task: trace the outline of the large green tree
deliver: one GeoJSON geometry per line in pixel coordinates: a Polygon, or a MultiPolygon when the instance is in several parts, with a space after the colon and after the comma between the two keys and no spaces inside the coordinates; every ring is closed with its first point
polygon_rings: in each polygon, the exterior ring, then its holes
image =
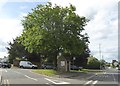
{"type": "Polygon", "coordinates": [[[53,58],[53,59],[56,64],[57,58],[57,57],[61,52],[63,56],[68,57],[76,55],[80,55],[85,52],[88,48],[88,42],[89,44],[88,36],[86,33],[82,33],[84,30],[84,26],[86,26],[86,22],[88,21],[85,17],[81,17],[77,14],[75,13],[76,9],[74,6],[70,5],[69,7],[65,7],[57,6],[58,5],[52,6],[51,2],[46,5],[39,5],[35,8],[31,10],[33,11],[29,13],[28,14],[22,21],[22,26],[23,24],[24,28],[23,32],[20,38],[20,40],[29,52],[35,52],[39,54],[45,56],[43,57],[48,57],[53,58]]]}

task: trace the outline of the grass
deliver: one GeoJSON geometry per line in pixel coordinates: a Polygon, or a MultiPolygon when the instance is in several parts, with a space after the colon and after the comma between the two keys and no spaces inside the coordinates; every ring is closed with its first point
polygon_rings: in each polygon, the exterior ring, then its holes
{"type": "Polygon", "coordinates": [[[57,71],[48,69],[37,69],[33,70],[33,72],[45,75],[50,76],[57,75],[57,71]]]}
{"type": "MultiPolygon", "coordinates": [[[[46,75],[49,76],[59,75],[60,73],[54,70],[50,69],[34,69],[33,72],[40,74],[46,75]]],[[[70,70],[70,72],[79,72],[83,73],[94,72],[103,72],[103,70],[89,69],[83,69],[78,71],[76,70],[70,70]]],[[[62,74],[66,73],[70,73],[68,72],[65,72],[62,74]]]]}
{"type": "Polygon", "coordinates": [[[70,70],[70,72],[77,72],[85,73],[89,72],[85,69],[81,69],[83,70],[70,70]]]}
{"type": "Polygon", "coordinates": [[[103,70],[95,69],[83,69],[84,71],[89,72],[103,72],[103,70]]]}
{"type": "Polygon", "coordinates": [[[103,72],[103,70],[91,69],[83,69],[78,71],[76,70],[70,70],[70,72],[80,72],[84,73],[93,72],[103,72]]]}

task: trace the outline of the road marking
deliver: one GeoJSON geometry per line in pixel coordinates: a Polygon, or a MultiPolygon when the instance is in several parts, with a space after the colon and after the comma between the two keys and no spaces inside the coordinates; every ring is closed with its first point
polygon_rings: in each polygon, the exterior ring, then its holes
{"type": "Polygon", "coordinates": [[[3,81],[4,85],[5,86],[10,86],[9,80],[5,80],[3,81]]]}
{"type": "Polygon", "coordinates": [[[95,81],[91,80],[87,82],[83,85],[87,85],[91,83],[92,85],[90,86],[94,86],[98,81],[98,80],[95,81]]]}
{"type": "Polygon", "coordinates": [[[97,80],[93,82],[93,85],[95,85],[98,81],[97,80]]]}
{"type": "Polygon", "coordinates": [[[8,72],[6,69],[5,72],[8,72]]]}
{"type": "Polygon", "coordinates": [[[6,80],[4,80],[4,86],[6,86],[7,82],[6,84],[6,80]]]}
{"type": "Polygon", "coordinates": [[[5,80],[7,81],[7,85],[10,86],[9,80],[5,80]]]}
{"type": "MultiPolygon", "coordinates": [[[[32,70],[28,71],[30,72],[37,75],[44,76],[44,77],[54,79],[54,78],[49,76],[38,73],[32,71],[32,70]]],[[[68,78],[67,78],[63,78],[67,80],[73,80],[68,78]]],[[[61,79],[57,77],[56,77],[56,79],[61,79]]]]}
{"type": "Polygon", "coordinates": [[[87,82],[86,81],[85,85],[89,84],[94,80],[91,80],[87,82]]]}
{"type": "Polygon", "coordinates": [[[99,74],[97,74],[97,73],[87,78],[88,79],[89,79],[99,74]]]}
{"type": "Polygon", "coordinates": [[[114,74],[112,74],[114,81],[116,81],[114,74]]]}
{"type": "Polygon", "coordinates": [[[106,74],[106,72],[103,73],[106,74]]]}
{"type": "Polygon", "coordinates": [[[62,81],[55,80],[47,79],[49,78],[44,78],[44,79],[53,83],[54,84],[70,84],[70,83],[62,81]]]}
{"type": "Polygon", "coordinates": [[[0,77],[0,86],[2,83],[2,68],[0,74],[1,74],[0,77]]]}
{"type": "Polygon", "coordinates": [[[18,74],[22,74],[23,76],[23,74],[17,71],[13,71],[18,74]]]}
{"type": "Polygon", "coordinates": [[[97,80],[93,82],[91,86],[94,86],[98,81],[97,80]]]}
{"type": "Polygon", "coordinates": [[[120,74],[118,73],[105,73],[108,74],[120,74]]]}
{"type": "Polygon", "coordinates": [[[38,81],[37,79],[29,77],[30,76],[24,75],[26,77],[33,80],[38,81]]]}
{"type": "Polygon", "coordinates": [[[50,86],[54,86],[54,85],[47,83],[46,84],[50,86]]]}

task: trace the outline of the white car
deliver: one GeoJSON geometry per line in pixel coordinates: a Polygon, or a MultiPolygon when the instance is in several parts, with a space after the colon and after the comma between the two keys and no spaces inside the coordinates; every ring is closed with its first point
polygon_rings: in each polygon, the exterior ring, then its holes
{"type": "Polygon", "coordinates": [[[32,64],[30,61],[20,61],[19,66],[21,68],[37,68],[37,65],[32,64]]]}

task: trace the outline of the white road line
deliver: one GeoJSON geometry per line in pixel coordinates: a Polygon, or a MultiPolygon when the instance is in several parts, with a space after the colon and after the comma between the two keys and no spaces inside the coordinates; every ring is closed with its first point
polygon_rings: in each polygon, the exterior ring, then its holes
{"type": "Polygon", "coordinates": [[[89,79],[99,74],[97,74],[96,72],[96,74],[89,77],[86,79],[89,79]]]}
{"type": "Polygon", "coordinates": [[[53,83],[54,84],[55,84],[57,83],[47,78],[43,78],[53,83]]]}
{"type": "Polygon", "coordinates": [[[54,86],[54,85],[47,83],[46,84],[50,86],[54,86]]]}
{"type": "Polygon", "coordinates": [[[94,86],[98,81],[97,80],[92,83],[94,86]]]}
{"type": "MultiPolygon", "coordinates": [[[[29,72],[33,73],[34,74],[44,76],[44,77],[53,79],[54,78],[46,75],[45,75],[38,73],[36,73],[30,70],[29,72]]],[[[72,79],[65,78],[63,79],[70,80],[72,79]]],[[[59,78],[55,77],[57,78],[55,79],[61,79],[59,78]]]]}
{"type": "Polygon", "coordinates": [[[22,74],[23,76],[23,74],[17,71],[13,71],[18,74],[22,74]]]}
{"type": "Polygon", "coordinates": [[[118,73],[105,73],[108,74],[120,74],[118,73]]]}
{"type": "Polygon", "coordinates": [[[0,77],[0,83],[2,83],[2,70],[1,68],[0,77]]]}
{"type": "Polygon", "coordinates": [[[8,85],[7,84],[6,80],[4,80],[4,86],[8,85]]]}
{"type": "Polygon", "coordinates": [[[4,86],[10,86],[9,80],[4,80],[3,84],[4,82],[4,86]]]}
{"type": "Polygon", "coordinates": [[[6,69],[5,72],[8,72],[6,69]]]}
{"type": "Polygon", "coordinates": [[[37,79],[29,77],[30,76],[24,75],[26,77],[33,80],[38,81],[37,79]]]}
{"type": "Polygon", "coordinates": [[[98,81],[97,80],[93,82],[91,86],[94,86],[98,81]]]}
{"type": "Polygon", "coordinates": [[[6,80],[8,86],[10,86],[10,84],[8,80],[6,80]]]}
{"type": "Polygon", "coordinates": [[[114,74],[112,74],[114,81],[116,81],[114,74]]]}
{"type": "Polygon", "coordinates": [[[94,80],[91,80],[87,82],[86,81],[85,85],[89,84],[94,80]]]}
{"type": "Polygon", "coordinates": [[[47,79],[49,78],[44,78],[44,79],[53,83],[54,84],[70,84],[70,83],[62,81],[55,80],[47,79]]]}
{"type": "Polygon", "coordinates": [[[39,81],[37,79],[30,77],[21,73],[17,71],[14,71],[15,73],[23,75],[26,77],[35,81],[39,81]]]}
{"type": "Polygon", "coordinates": [[[106,72],[103,73],[106,74],[106,72]]]}

